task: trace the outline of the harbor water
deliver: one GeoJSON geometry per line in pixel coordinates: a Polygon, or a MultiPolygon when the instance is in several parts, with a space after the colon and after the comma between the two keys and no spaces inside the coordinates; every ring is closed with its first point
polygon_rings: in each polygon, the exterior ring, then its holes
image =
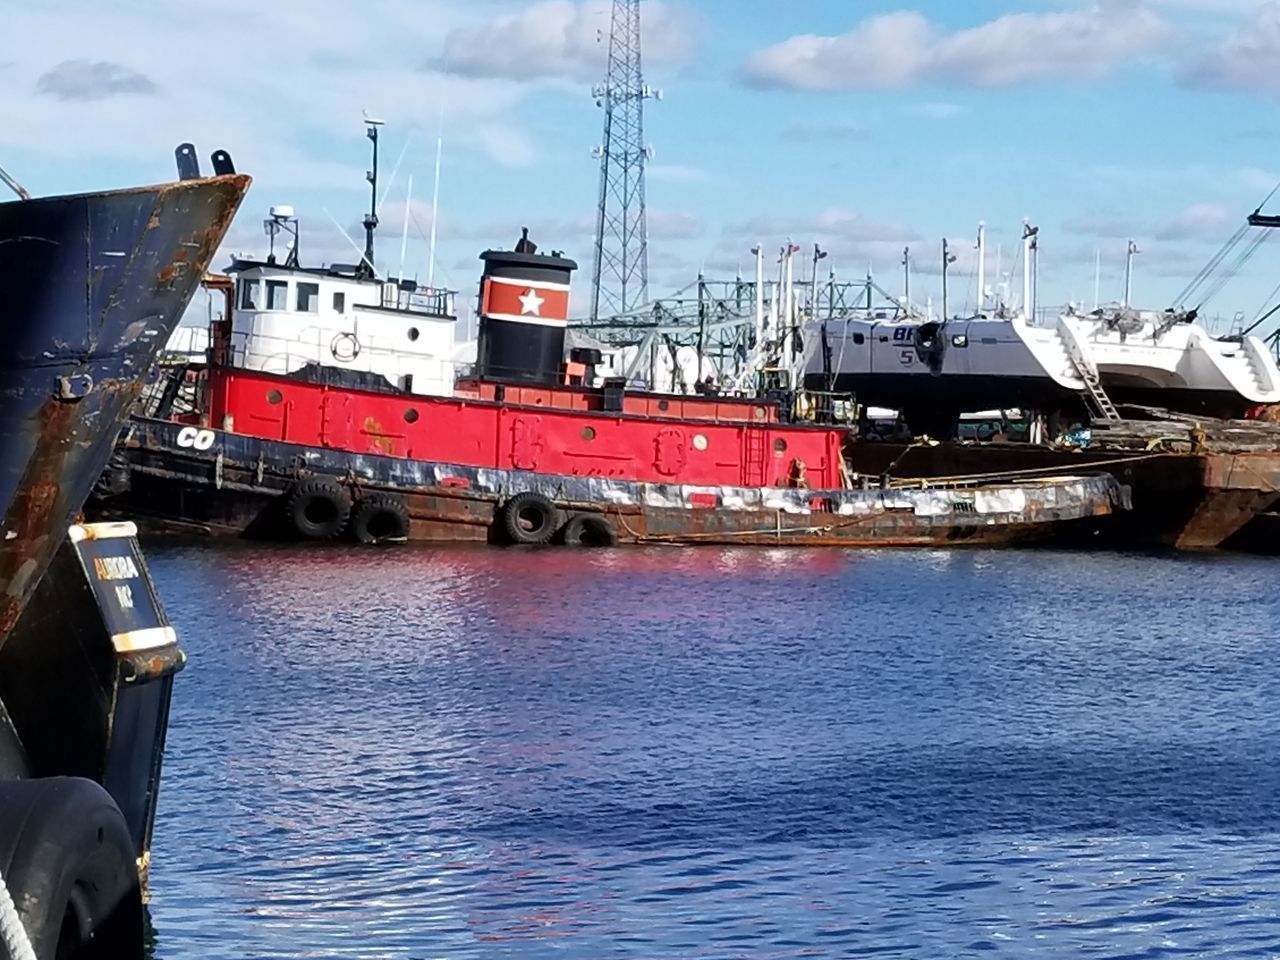
{"type": "Polygon", "coordinates": [[[635,958],[1280,956],[1280,610],[1270,561],[1228,556],[1133,556],[1076,552],[462,549],[369,549],[151,543],[147,558],[191,661],[177,683],[153,855],[151,911],[155,958],[635,958]]]}

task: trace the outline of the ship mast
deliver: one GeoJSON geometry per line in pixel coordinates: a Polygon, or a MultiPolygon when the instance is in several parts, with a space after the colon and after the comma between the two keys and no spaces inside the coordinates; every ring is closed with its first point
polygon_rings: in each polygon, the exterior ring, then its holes
{"type": "Polygon", "coordinates": [[[379,128],[385,121],[366,117],[367,135],[372,143],[372,169],[365,174],[371,188],[371,200],[370,209],[363,221],[366,237],[366,243],[362,261],[358,269],[359,276],[372,279],[375,275],[374,246],[374,232],[379,222],[377,214],[377,192],[379,128]]]}

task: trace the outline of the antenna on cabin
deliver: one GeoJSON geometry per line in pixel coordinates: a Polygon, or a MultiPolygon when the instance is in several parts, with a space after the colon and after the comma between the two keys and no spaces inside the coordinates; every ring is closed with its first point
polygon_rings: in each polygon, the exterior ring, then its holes
{"type": "Polygon", "coordinates": [[[288,252],[284,266],[290,268],[298,268],[298,224],[293,207],[286,205],[275,205],[270,208],[268,219],[264,221],[264,229],[270,244],[267,262],[275,265],[275,242],[277,234],[284,232],[293,238],[288,244],[288,252]]]}
{"type": "Polygon", "coordinates": [[[369,117],[366,112],[364,119],[367,129],[367,136],[372,143],[372,169],[365,174],[371,188],[371,203],[369,212],[363,220],[366,236],[366,243],[363,259],[356,272],[361,276],[372,279],[375,275],[374,246],[374,232],[379,223],[377,212],[378,149],[379,139],[379,127],[384,125],[384,121],[369,117]]]}

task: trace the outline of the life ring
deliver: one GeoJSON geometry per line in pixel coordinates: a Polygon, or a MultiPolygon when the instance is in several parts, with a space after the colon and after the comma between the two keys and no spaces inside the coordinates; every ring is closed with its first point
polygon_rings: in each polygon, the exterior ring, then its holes
{"type": "Polygon", "coordinates": [[[291,490],[285,505],[286,517],[294,531],[304,537],[312,539],[333,539],[344,529],[351,511],[351,497],[337,481],[329,477],[319,476],[309,476],[299,481],[291,490]]]}
{"type": "Polygon", "coordinates": [[[61,777],[0,782],[0,870],[36,957],[142,957],[144,947],[144,917],[135,847],[123,816],[111,796],[99,784],[83,778],[61,777]]]}
{"type": "Polygon", "coordinates": [[[358,543],[371,544],[407,541],[410,531],[410,515],[407,507],[401,498],[386,494],[373,494],[359,501],[352,511],[349,532],[358,543]]]}
{"type": "Polygon", "coordinates": [[[563,529],[562,536],[565,545],[576,547],[615,547],[619,541],[618,535],[612,524],[603,516],[596,514],[578,514],[571,518],[563,529]]]}
{"type": "Polygon", "coordinates": [[[503,505],[502,512],[503,527],[511,542],[519,544],[544,544],[550,541],[557,528],[557,514],[555,505],[546,497],[531,490],[514,495],[503,505]]]}
{"type": "Polygon", "coordinates": [[[334,336],[330,345],[331,355],[340,362],[350,362],[355,360],[361,352],[361,344],[354,333],[344,332],[334,336]]]}

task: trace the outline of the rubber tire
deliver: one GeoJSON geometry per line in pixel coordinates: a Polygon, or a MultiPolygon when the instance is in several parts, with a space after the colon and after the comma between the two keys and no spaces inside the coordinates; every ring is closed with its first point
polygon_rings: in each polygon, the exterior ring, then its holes
{"type": "Polygon", "coordinates": [[[410,533],[410,516],[407,506],[400,498],[385,494],[374,494],[358,502],[352,511],[349,532],[356,541],[365,544],[373,544],[407,541],[410,533]],[[377,533],[377,524],[390,523],[392,533],[377,533]]]}
{"type": "Polygon", "coordinates": [[[616,547],[619,541],[618,535],[612,524],[605,517],[595,514],[577,514],[564,527],[562,535],[566,546],[595,548],[616,547]]]}
{"type": "Polygon", "coordinates": [[[105,500],[114,498],[129,492],[131,485],[131,474],[130,463],[126,454],[121,451],[117,451],[112,454],[107,466],[94,485],[92,492],[92,497],[97,500],[105,500]]]}
{"type": "Polygon", "coordinates": [[[125,820],[111,796],[100,785],[83,778],[60,777],[0,783],[0,868],[39,960],[133,960],[144,956],[144,916],[135,851],[125,820]]]}
{"type": "Polygon", "coordinates": [[[527,491],[514,495],[503,505],[502,512],[503,528],[511,541],[516,544],[535,545],[548,543],[554,535],[558,526],[556,508],[550,499],[538,493],[527,491]],[[540,519],[536,527],[526,528],[524,522],[531,512],[540,519]]]}
{"type": "Polygon", "coordinates": [[[305,538],[327,540],[337,537],[345,528],[351,512],[352,502],[350,495],[335,479],[322,476],[309,476],[299,481],[290,491],[285,506],[287,520],[294,531],[305,538]],[[308,516],[310,509],[323,502],[329,505],[326,518],[322,520],[315,520],[308,516]]]}

